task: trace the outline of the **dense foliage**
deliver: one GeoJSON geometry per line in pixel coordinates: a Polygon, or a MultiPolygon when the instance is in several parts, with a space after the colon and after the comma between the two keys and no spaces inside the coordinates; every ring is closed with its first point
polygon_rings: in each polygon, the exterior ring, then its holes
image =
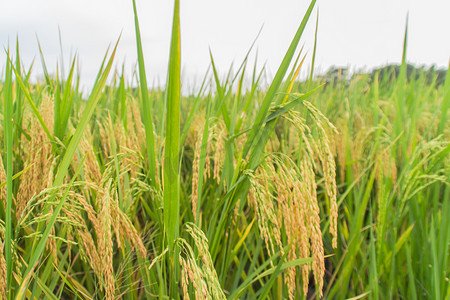
{"type": "Polygon", "coordinates": [[[450,71],[444,77],[432,70],[418,69],[409,77],[406,61],[406,35],[402,66],[346,78],[336,74],[300,82],[297,78],[304,62],[304,55],[295,50],[314,6],[312,2],[274,79],[264,85],[264,70],[256,70],[246,58],[235,72],[232,68],[223,79],[212,58],[211,68],[197,94],[181,96],[179,8],[175,2],[168,85],[165,89],[148,89],[136,9],[135,14],[138,58],[137,88],[128,85],[124,72],[111,72],[116,48],[103,61],[93,89],[87,97],[80,92],[75,57],[68,75],[49,75],[41,52],[45,81],[30,83],[32,70],[21,64],[19,51],[8,54],[0,95],[1,110],[0,213],[0,296],[6,299],[148,299],[204,299],[302,299],[322,296],[329,299],[359,298],[380,299],[449,299],[450,186],[450,127],[447,120],[450,97],[450,71]]]}

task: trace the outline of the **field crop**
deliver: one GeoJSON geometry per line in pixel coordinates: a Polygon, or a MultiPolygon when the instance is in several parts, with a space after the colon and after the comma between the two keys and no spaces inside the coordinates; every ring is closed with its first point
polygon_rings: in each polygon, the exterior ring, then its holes
{"type": "Polygon", "coordinates": [[[211,66],[197,94],[181,94],[179,1],[175,0],[167,85],[164,89],[148,88],[144,62],[137,8],[133,0],[138,61],[134,77],[139,86],[130,86],[123,71],[113,69],[115,53],[120,41],[105,55],[92,90],[87,96],[80,91],[76,56],[67,75],[48,73],[43,52],[40,59],[45,75],[41,82],[31,83],[32,66],[22,65],[18,44],[15,53],[7,52],[3,77],[0,83],[0,146],[0,299],[306,299],[449,299],[450,185],[450,126],[448,120],[450,97],[450,71],[442,81],[433,70],[416,69],[408,72],[406,29],[402,63],[398,68],[385,68],[371,74],[355,74],[348,78],[339,72],[329,77],[311,75],[305,82],[297,79],[307,57],[297,47],[315,5],[312,1],[273,79],[266,85],[262,83],[264,70],[259,70],[246,57],[235,72],[232,68],[223,79],[211,56],[211,66]]]}

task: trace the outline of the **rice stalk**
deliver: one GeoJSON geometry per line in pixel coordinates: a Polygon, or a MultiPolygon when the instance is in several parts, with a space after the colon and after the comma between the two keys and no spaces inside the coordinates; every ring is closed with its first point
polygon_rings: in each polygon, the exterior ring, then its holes
{"type": "Polygon", "coordinates": [[[191,197],[192,207],[192,212],[195,220],[197,220],[198,198],[199,173],[200,163],[200,159],[202,140],[200,134],[202,132],[199,132],[199,138],[198,138],[194,148],[194,159],[192,163],[193,172],[192,177],[192,193],[191,197]]]}
{"type": "Polygon", "coordinates": [[[193,223],[185,223],[186,231],[190,236],[193,239],[196,251],[188,244],[186,240],[180,238],[177,241],[182,253],[179,257],[179,262],[181,266],[181,280],[180,284],[186,299],[189,297],[188,290],[188,285],[192,284],[194,289],[195,299],[227,299],[218,280],[216,271],[209,252],[208,241],[203,232],[193,223]]]}
{"type": "Polygon", "coordinates": [[[106,299],[115,299],[115,282],[113,264],[113,246],[111,228],[112,224],[111,217],[111,200],[110,195],[111,179],[105,189],[105,192],[100,202],[101,211],[99,213],[99,219],[101,231],[98,236],[98,251],[99,257],[102,261],[103,275],[103,279],[105,283],[105,289],[106,299]]]}
{"type": "MultiPolygon", "coordinates": [[[[24,150],[27,157],[26,171],[21,176],[22,183],[19,187],[17,195],[16,207],[18,216],[21,216],[24,209],[30,199],[37,193],[50,186],[53,175],[52,170],[54,166],[54,159],[52,147],[47,138],[45,131],[41,128],[36,120],[32,119],[30,123],[30,131],[31,141],[25,143],[24,150]]],[[[44,121],[48,128],[52,131],[53,119],[53,101],[47,97],[43,97],[41,105],[41,112],[45,117],[44,121]]]]}

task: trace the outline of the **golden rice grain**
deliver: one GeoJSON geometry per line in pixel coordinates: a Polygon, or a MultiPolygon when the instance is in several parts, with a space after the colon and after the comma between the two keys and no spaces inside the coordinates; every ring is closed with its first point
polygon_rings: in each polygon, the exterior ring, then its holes
{"type": "Polygon", "coordinates": [[[214,165],[213,174],[213,178],[219,183],[220,178],[219,177],[219,173],[223,164],[224,158],[224,154],[226,130],[225,125],[218,121],[213,129],[214,158],[213,156],[214,165]]]}
{"type": "Polygon", "coordinates": [[[193,171],[192,180],[192,194],[191,198],[192,206],[192,211],[194,218],[194,220],[197,220],[198,191],[199,177],[199,168],[201,149],[202,139],[198,137],[196,144],[195,144],[193,165],[192,166],[193,171]]]}
{"type": "Polygon", "coordinates": [[[187,282],[189,281],[193,286],[196,299],[226,299],[218,279],[208,248],[208,241],[204,233],[193,223],[186,223],[186,232],[189,233],[194,241],[195,247],[199,255],[195,255],[192,247],[183,239],[178,239],[178,243],[182,251],[185,258],[180,257],[181,270],[184,277],[184,282],[181,283],[183,291],[187,291],[187,282]]]}
{"type": "Polygon", "coordinates": [[[0,188],[0,198],[2,199],[4,207],[6,207],[6,180],[7,182],[6,176],[6,172],[3,165],[3,161],[1,157],[0,158],[0,184],[5,184],[5,186],[1,187],[0,188]]]}
{"type": "Polygon", "coordinates": [[[3,250],[4,246],[3,240],[0,237],[0,295],[2,299],[6,299],[7,284],[6,275],[7,277],[6,263],[3,250]]]}
{"type": "Polygon", "coordinates": [[[111,183],[109,183],[103,196],[101,200],[101,210],[99,216],[102,231],[98,237],[98,251],[99,257],[102,261],[103,271],[103,277],[105,284],[105,289],[106,299],[114,299],[115,289],[115,283],[113,265],[113,246],[111,228],[111,218],[110,207],[111,201],[109,192],[111,183]]]}

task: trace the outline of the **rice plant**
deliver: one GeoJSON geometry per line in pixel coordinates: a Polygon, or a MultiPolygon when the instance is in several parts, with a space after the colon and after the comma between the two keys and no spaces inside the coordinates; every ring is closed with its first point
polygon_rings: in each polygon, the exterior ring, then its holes
{"type": "Polygon", "coordinates": [[[32,67],[22,65],[18,43],[15,54],[6,49],[5,70],[0,85],[1,119],[0,200],[0,299],[339,299],[449,299],[450,171],[448,108],[450,100],[450,71],[442,83],[433,71],[420,70],[408,75],[406,29],[402,63],[398,70],[387,68],[372,74],[354,74],[352,78],[311,76],[305,81],[298,80],[307,56],[297,47],[317,1],[311,2],[273,79],[263,85],[263,73],[246,56],[235,72],[231,68],[223,79],[211,56],[211,68],[196,94],[181,94],[180,0],[175,0],[167,84],[164,89],[148,88],[141,39],[138,4],[133,0],[138,65],[133,80],[138,86],[132,86],[122,68],[113,69],[116,50],[120,45],[120,39],[105,55],[90,93],[86,95],[79,90],[78,57],[73,57],[67,78],[58,69],[53,76],[47,72],[45,56],[41,50],[41,62],[45,75],[42,82],[31,82],[32,67]]]}

